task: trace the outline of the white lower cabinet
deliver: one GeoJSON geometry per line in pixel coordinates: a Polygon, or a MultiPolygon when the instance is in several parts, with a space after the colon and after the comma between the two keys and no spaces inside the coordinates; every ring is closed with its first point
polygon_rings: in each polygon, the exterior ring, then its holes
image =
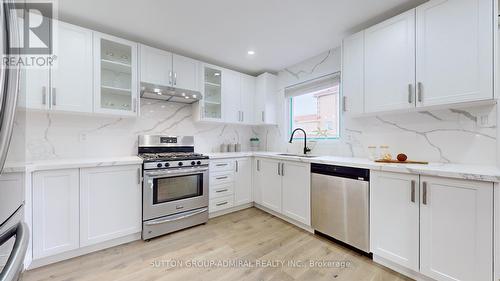
{"type": "Polygon", "coordinates": [[[305,225],[310,226],[310,164],[291,161],[283,161],[266,158],[256,158],[254,174],[254,201],[258,204],[292,219],[305,225]]]}
{"type": "Polygon", "coordinates": [[[493,183],[413,175],[408,175],[371,171],[371,248],[374,255],[381,257],[438,281],[491,281],[493,277],[493,183]]]}
{"type": "Polygon", "coordinates": [[[418,189],[419,175],[391,173],[371,171],[370,177],[371,181],[370,203],[371,209],[371,231],[370,240],[371,250],[374,254],[415,271],[419,271],[419,198],[418,189]]]}
{"type": "Polygon", "coordinates": [[[239,158],[237,159],[228,159],[212,160],[210,163],[209,208],[209,212],[212,213],[244,205],[252,202],[252,163],[251,158],[239,158]]]}
{"type": "Polygon", "coordinates": [[[141,232],[142,201],[141,176],[141,165],[126,165],[121,166],[74,169],[41,171],[33,173],[32,193],[33,197],[33,259],[35,260],[59,254],[91,245],[141,232]]]}
{"type": "Polygon", "coordinates": [[[492,271],[493,263],[493,184],[489,183],[421,176],[420,181],[422,195],[420,209],[420,257],[421,261],[420,270],[423,274],[437,280],[449,281],[456,280],[491,281],[493,277],[492,271]]]}
{"type": "Polygon", "coordinates": [[[142,230],[142,203],[141,198],[142,194],[141,183],[141,168],[135,165],[123,166],[99,168],[91,168],[81,169],[80,174],[80,246],[87,246],[139,232],[142,230]]]}
{"type": "Polygon", "coordinates": [[[33,258],[37,259],[57,254],[76,249],[79,247],[79,169],[69,169],[67,170],[62,170],[35,172],[33,178],[33,258]]]}

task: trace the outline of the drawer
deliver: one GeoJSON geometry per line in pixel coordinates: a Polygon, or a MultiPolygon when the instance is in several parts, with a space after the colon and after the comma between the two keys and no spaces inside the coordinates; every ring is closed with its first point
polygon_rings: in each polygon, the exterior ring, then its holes
{"type": "Polygon", "coordinates": [[[228,196],[234,194],[234,183],[225,183],[227,184],[214,185],[210,186],[209,197],[211,199],[223,197],[228,196]]]}
{"type": "Polygon", "coordinates": [[[232,183],[234,180],[234,172],[230,171],[232,172],[218,173],[211,173],[210,176],[210,186],[213,186],[223,184],[232,183]]]}
{"type": "Polygon", "coordinates": [[[228,195],[230,196],[227,196],[219,198],[211,199],[209,205],[209,212],[215,212],[219,211],[233,207],[234,203],[234,198],[232,195],[228,195]]]}
{"type": "Polygon", "coordinates": [[[214,173],[226,171],[234,171],[235,167],[235,163],[234,159],[225,159],[221,160],[216,160],[210,161],[210,172],[214,173]]]}

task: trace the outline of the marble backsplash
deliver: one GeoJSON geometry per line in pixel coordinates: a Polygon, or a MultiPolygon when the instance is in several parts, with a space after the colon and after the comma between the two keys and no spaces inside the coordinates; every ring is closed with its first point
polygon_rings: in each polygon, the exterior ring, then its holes
{"type": "Polygon", "coordinates": [[[19,137],[14,136],[9,161],[40,160],[71,158],[90,158],[114,156],[128,156],[137,154],[137,135],[145,134],[194,135],[196,150],[200,152],[218,152],[222,143],[241,143],[244,150],[249,150],[249,139],[253,135],[251,126],[215,124],[204,124],[192,122],[192,105],[179,104],[153,100],[141,99],[141,116],[137,118],[126,118],[42,112],[26,111],[25,124],[17,124],[17,132],[22,128],[26,128],[25,148],[26,147],[25,159],[17,159],[20,154],[19,137]]]}

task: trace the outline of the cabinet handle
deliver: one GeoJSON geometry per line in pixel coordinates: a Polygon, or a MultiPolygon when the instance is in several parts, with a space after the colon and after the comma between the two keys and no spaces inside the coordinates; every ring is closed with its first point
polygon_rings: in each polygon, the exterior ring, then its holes
{"type": "Polygon", "coordinates": [[[423,205],[427,205],[427,182],[423,182],[423,205]]]}
{"type": "Polygon", "coordinates": [[[226,163],[222,163],[224,164],[216,164],[217,167],[221,167],[229,165],[226,163]]]}
{"type": "Polygon", "coordinates": [[[284,163],[281,163],[281,176],[284,176],[284,163]]]}
{"type": "Polygon", "coordinates": [[[238,172],[239,168],[239,164],[237,159],[236,161],[236,172],[238,172]]]}
{"type": "Polygon", "coordinates": [[[172,85],[172,71],[169,71],[169,84],[172,85]]]}
{"type": "Polygon", "coordinates": [[[347,112],[347,105],[346,107],[347,101],[347,97],[345,96],[343,96],[342,101],[342,106],[343,112],[347,112]]]}
{"type": "Polygon", "coordinates": [[[257,160],[257,171],[260,171],[260,160],[257,160]]]}
{"type": "Polygon", "coordinates": [[[42,88],[42,104],[45,105],[47,104],[47,100],[46,102],[47,96],[47,89],[44,85],[42,88]]]}
{"type": "Polygon", "coordinates": [[[261,112],[262,122],[265,122],[265,111],[263,111],[261,112]]]}
{"type": "Polygon", "coordinates": [[[415,203],[415,192],[416,184],[415,180],[412,180],[411,183],[411,202],[415,203]]]}
{"type": "Polygon", "coordinates": [[[228,204],[227,200],[226,202],[224,202],[216,204],[216,206],[222,206],[228,204]]]}
{"type": "Polygon", "coordinates": [[[141,180],[141,172],[140,168],[137,168],[137,175],[138,183],[140,186],[141,180]]]}
{"type": "Polygon", "coordinates": [[[176,85],[177,79],[177,73],[174,73],[174,85],[176,85]]]}
{"type": "Polygon", "coordinates": [[[219,177],[215,178],[218,180],[225,179],[229,178],[226,176],[222,176],[224,177],[219,177]]]}
{"type": "Polygon", "coordinates": [[[54,86],[52,89],[51,95],[52,105],[55,106],[56,106],[57,102],[56,95],[56,89],[54,86]]]}
{"type": "Polygon", "coordinates": [[[281,176],[280,171],[280,167],[281,163],[278,163],[277,168],[278,166],[278,170],[277,171],[279,176],[281,176]]]}
{"type": "Polygon", "coordinates": [[[229,189],[224,189],[222,190],[217,190],[216,193],[218,193],[227,192],[228,190],[229,189]]]}
{"type": "Polygon", "coordinates": [[[133,107],[133,112],[137,112],[137,100],[138,99],[134,98],[132,103],[133,107]]]}
{"type": "Polygon", "coordinates": [[[409,83],[411,84],[408,84],[408,103],[411,103],[409,104],[413,103],[413,84],[409,83]]]}
{"type": "Polygon", "coordinates": [[[242,110],[241,115],[241,121],[244,122],[244,113],[242,110]]]}
{"type": "Polygon", "coordinates": [[[422,102],[423,100],[423,84],[420,82],[418,82],[417,85],[417,94],[418,102],[422,102]]]}

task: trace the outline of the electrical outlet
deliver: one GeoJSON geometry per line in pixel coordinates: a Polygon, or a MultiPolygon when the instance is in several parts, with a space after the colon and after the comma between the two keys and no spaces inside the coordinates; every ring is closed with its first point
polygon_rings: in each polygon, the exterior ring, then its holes
{"type": "Polygon", "coordinates": [[[79,141],[81,142],[85,142],[87,139],[87,134],[83,133],[80,133],[79,136],[79,141]]]}

